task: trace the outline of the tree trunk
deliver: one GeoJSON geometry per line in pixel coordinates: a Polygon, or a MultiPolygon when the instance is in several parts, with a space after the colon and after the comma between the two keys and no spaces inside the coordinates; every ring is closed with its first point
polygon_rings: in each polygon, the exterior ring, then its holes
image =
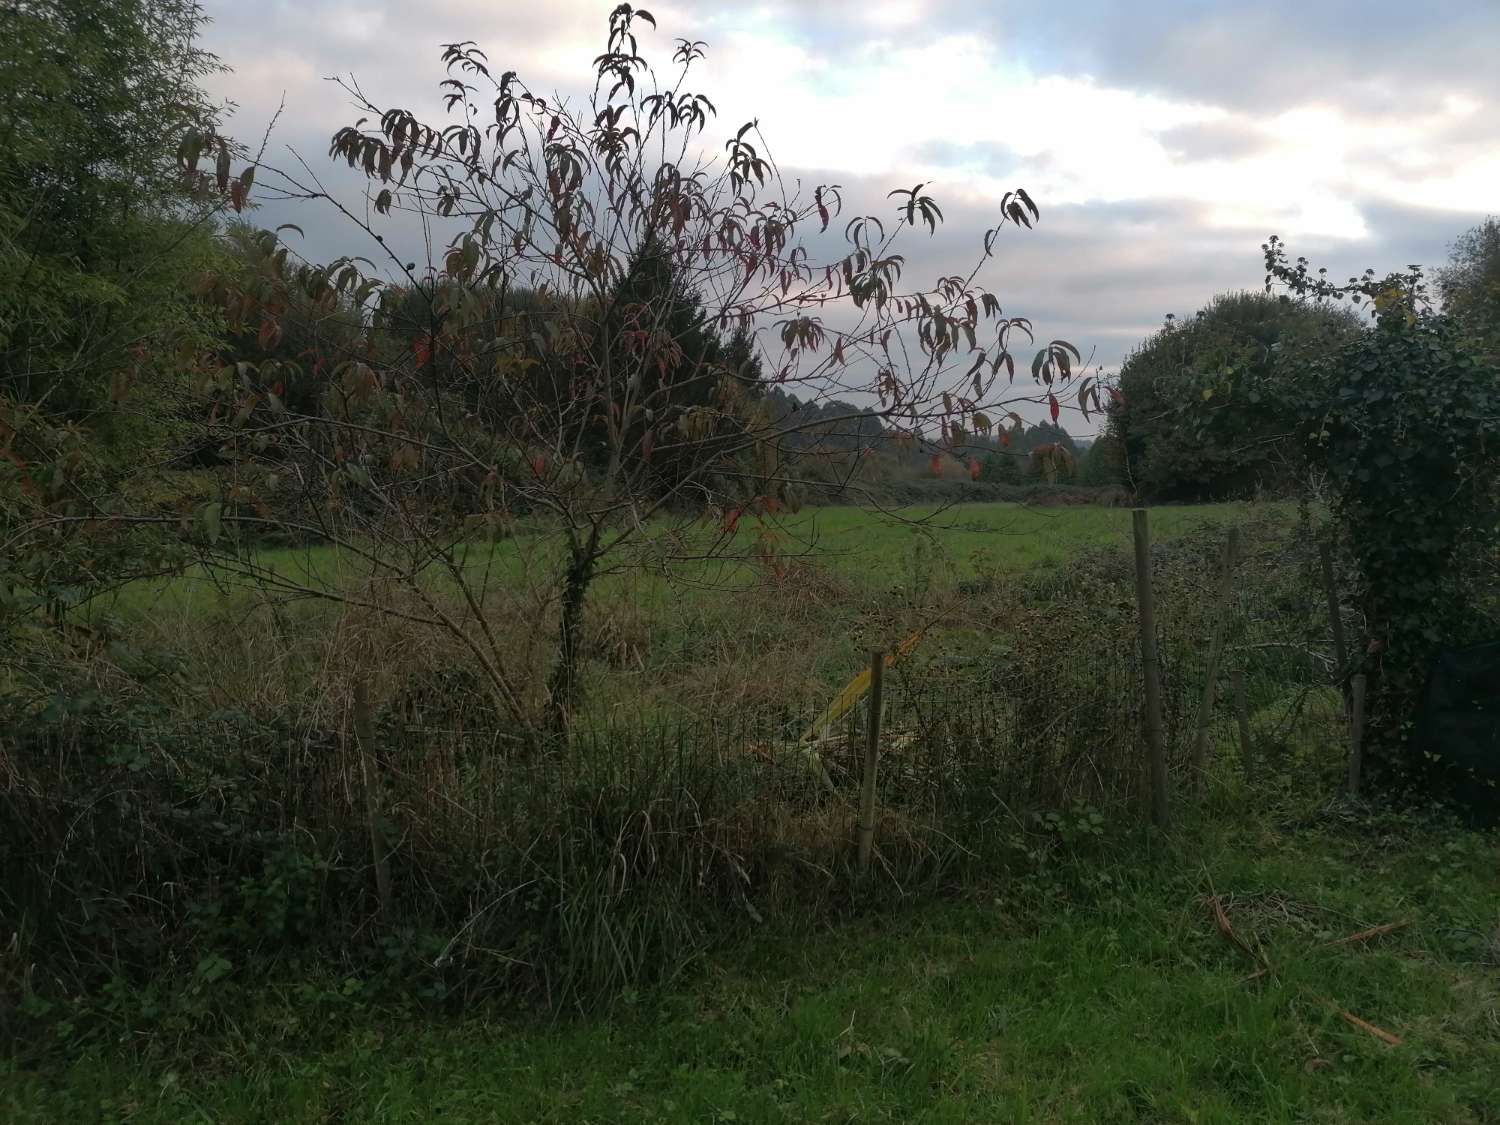
{"type": "Polygon", "coordinates": [[[580,691],[579,658],[586,595],[593,576],[595,560],[591,552],[575,553],[565,576],[559,626],[559,643],[556,663],[548,682],[548,731],[554,734],[566,734],[571,725],[573,710],[577,703],[580,691]]]}

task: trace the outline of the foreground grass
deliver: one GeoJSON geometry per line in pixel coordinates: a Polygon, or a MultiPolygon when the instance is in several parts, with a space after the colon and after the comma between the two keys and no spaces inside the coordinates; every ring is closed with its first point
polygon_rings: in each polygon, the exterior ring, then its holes
{"type": "Polygon", "coordinates": [[[413,1011],[352,1007],[330,1017],[274,992],[208,1040],[123,1042],[33,1070],[0,1063],[0,1118],[7,1121],[258,1122],[798,1122],[802,1121],[1269,1122],[1500,1122],[1500,974],[1492,935],[1500,916],[1497,840],[1438,823],[1327,807],[1299,812],[1244,812],[1245,794],[1233,794],[1171,838],[1125,837],[962,902],[902,909],[810,935],[751,937],[705,964],[689,990],[627,999],[611,1018],[544,1025],[475,1015],[451,1021],[413,1011]],[[1218,895],[1238,936],[1273,968],[1259,980],[1245,981],[1257,964],[1216,930],[1205,896],[1218,895]],[[1327,942],[1391,921],[1407,925],[1379,938],[1333,946],[1327,942]],[[1346,1020],[1345,1012],[1400,1038],[1396,1046],[1346,1020]]]}

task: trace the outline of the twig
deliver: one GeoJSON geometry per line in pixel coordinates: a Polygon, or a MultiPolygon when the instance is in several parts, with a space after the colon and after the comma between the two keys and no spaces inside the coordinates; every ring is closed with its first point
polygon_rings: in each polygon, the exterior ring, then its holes
{"type": "Polygon", "coordinates": [[[1341,1009],[1339,1015],[1349,1024],[1378,1038],[1392,1046],[1400,1046],[1404,1042],[1401,1037],[1374,1025],[1351,1013],[1341,1009]]]}
{"type": "Polygon", "coordinates": [[[1375,926],[1349,935],[1345,937],[1323,943],[1317,948],[1328,948],[1360,943],[1391,933],[1410,924],[1408,919],[1375,926]]]}

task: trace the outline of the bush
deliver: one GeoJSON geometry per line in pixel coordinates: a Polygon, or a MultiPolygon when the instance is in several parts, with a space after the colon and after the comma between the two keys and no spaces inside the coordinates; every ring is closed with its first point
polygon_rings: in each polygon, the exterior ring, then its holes
{"type": "Polygon", "coordinates": [[[1110,408],[1109,434],[1122,448],[1125,476],[1141,495],[1154,501],[1246,499],[1262,494],[1286,494],[1298,481],[1299,461],[1291,439],[1297,418],[1284,393],[1285,385],[1308,382],[1307,366],[1356,332],[1356,323],[1344,308],[1297,304],[1259,293],[1221,294],[1186,322],[1169,321],[1130,355],[1119,372],[1119,397],[1110,408]]]}

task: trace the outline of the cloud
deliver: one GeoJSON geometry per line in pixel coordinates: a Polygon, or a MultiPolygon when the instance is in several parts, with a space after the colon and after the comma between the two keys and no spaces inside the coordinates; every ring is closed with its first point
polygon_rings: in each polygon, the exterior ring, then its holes
{"type": "Polygon", "coordinates": [[[1275,146],[1273,136],[1249,121],[1232,119],[1198,121],[1173,127],[1161,132],[1158,137],[1172,159],[1187,162],[1213,160],[1232,160],[1264,154],[1275,146]]]}

